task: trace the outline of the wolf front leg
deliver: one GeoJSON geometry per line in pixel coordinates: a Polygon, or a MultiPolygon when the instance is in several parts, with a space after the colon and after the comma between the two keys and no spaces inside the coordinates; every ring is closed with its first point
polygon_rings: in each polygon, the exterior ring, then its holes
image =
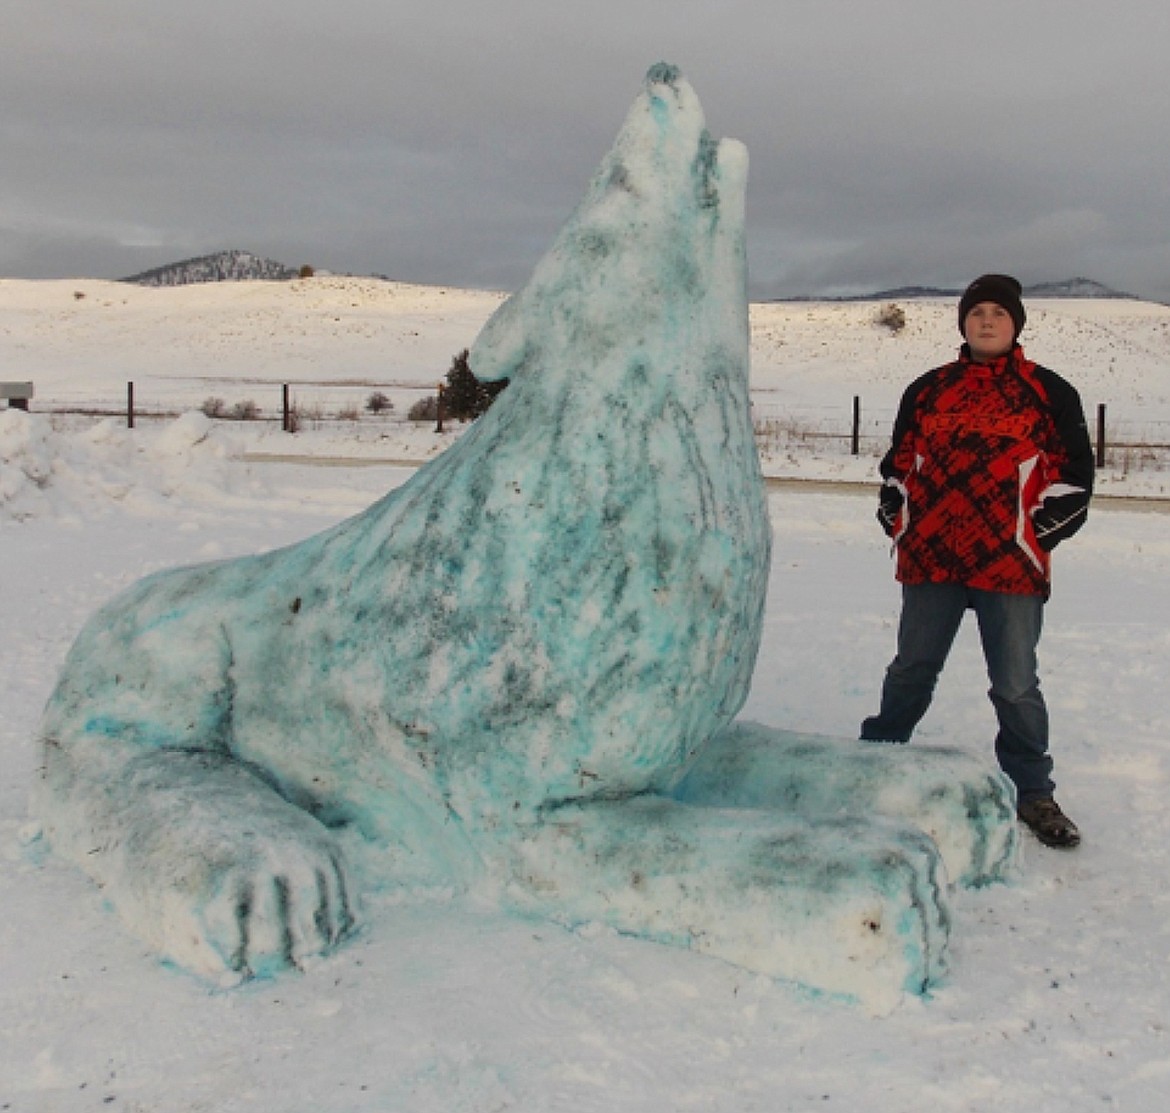
{"type": "Polygon", "coordinates": [[[49,845],[90,874],[133,932],[178,965],[222,985],[303,963],[333,948],[355,925],[350,889],[340,849],[330,832],[311,815],[289,803],[249,768],[221,753],[131,747],[108,738],[80,738],[65,746],[53,738],[45,739],[45,768],[33,802],[49,845]]]}
{"type": "Polygon", "coordinates": [[[917,830],[892,824],[837,820],[811,822],[762,811],[694,807],[661,797],[648,796],[622,801],[578,803],[557,808],[524,835],[515,849],[511,895],[520,908],[570,923],[602,922],[624,933],[687,947],[766,975],[857,1000],[876,1013],[890,1010],[906,993],[922,994],[943,974],[950,921],[940,860],[934,845],[917,830]]]}
{"type": "Polygon", "coordinates": [[[757,724],[736,722],[706,744],[674,791],[676,798],[693,804],[722,807],[767,808],[808,819],[856,816],[892,820],[917,827],[937,845],[952,883],[972,887],[1007,879],[1016,866],[1019,843],[1014,788],[1003,774],[972,754],[938,747],[871,744],[854,740],[799,734],[757,724]]]}

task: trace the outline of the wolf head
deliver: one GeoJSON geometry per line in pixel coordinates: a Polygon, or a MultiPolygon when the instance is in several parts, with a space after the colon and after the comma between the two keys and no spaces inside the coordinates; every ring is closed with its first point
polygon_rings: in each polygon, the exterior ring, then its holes
{"type": "Polygon", "coordinates": [[[747,368],[746,267],[743,234],[747,149],[735,139],[713,140],[706,130],[702,109],[694,92],[675,67],[661,63],[651,68],[614,144],[592,178],[585,195],[522,290],[502,306],[484,328],[472,349],[471,365],[478,378],[516,380],[537,372],[543,378],[587,375],[603,391],[624,375],[632,359],[654,363],[653,371],[674,378],[673,390],[685,389],[688,374],[702,378],[704,362],[715,349],[747,368]]]}

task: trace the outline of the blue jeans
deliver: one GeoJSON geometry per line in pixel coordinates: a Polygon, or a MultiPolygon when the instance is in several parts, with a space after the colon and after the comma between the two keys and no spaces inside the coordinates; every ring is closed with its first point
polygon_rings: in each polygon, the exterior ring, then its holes
{"type": "Polygon", "coordinates": [[[904,585],[896,656],[886,671],[879,714],[862,722],[861,737],[865,741],[907,742],[929,707],[939,677],[967,609],[975,610],[991,688],[989,694],[1000,725],[994,750],[1001,768],[1016,786],[1020,801],[1053,794],[1052,761],[1048,752],[1048,712],[1038,684],[1036,651],[1042,628],[1044,600],[1041,596],[1008,594],[971,589],[962,584],[904,585]]]}

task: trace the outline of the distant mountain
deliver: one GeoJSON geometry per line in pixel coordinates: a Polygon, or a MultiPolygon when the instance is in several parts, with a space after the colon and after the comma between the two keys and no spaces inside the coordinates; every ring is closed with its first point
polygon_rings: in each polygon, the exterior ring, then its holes
{"type": "Polygon", "coordinates": [[[1130,294],[1114,290],[1098,282],[1083,277],[1079,277],[1059,282],[1048,282],[1026,287],[1024,293],[1025,297],[1044,298],[1071,298],[1122,299],[1133,298],[1130,294]]]}
{"type": "Polygon", "coordinates": [[[213,282],[234,281],[284,281],[297,277],[300,271],[273,260],[262,258],[245,251],[231,250],[189,259],[156,268],[121,280],[125,282],[147,286],[164,287],[213,282]]]}
{"type": "Polygon", "coordinates": [[[963,291],[927,286],[915,286],[911,285],[877,292],[849,300],[887,300],[925,298],[947,298],[960,296],[963,291]]]}
{"type": "MultiPolygon", "coordinates": [[[[1060,298],[1121,299],[1132,298],[1130,294],[1119,292],[1093,280],[1081,277],[1060,281],[1046,282],[1024,287],[1024,298],[1060,298]]],[[[907,286],[889,290],[880,291],[864,297],[850,300],[888,300],[922,298],[948,298],[961,296],[963,289],[945,289],[923,286],[907,286]]]]}

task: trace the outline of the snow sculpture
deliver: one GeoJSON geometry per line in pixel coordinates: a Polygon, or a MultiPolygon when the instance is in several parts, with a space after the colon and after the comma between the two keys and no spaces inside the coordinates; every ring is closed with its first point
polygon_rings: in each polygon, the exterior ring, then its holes
{"type": "MultiPolygon", "coordinates": [[[[759,643],[771,538],[749,415],[743,200],[747,152],[734,140],[712,141],[693,91],[671,66],[655,66],[581,203],[525,286],[488,321],[471,352],[476,375],[512,385],[453,448],[366,512],[284,551],[163,573],[141,582],[97,614],[75,643],[43,719],[44,771],[38,806],[49,842],[95,877],[132,927],[178,964],[221,981],[300,964],[329,950],[354,927],[356,891],[377,886],[479,887],[519,909],[677,942],[769,974],[881,1003],[923,988],[940,973],[947,934],[944,867],[919,805],[953,774],[935,769],[878,822],[883,786],[907,780],[906,762],[861,766],[859,748],[839,752],[849,795],[800,809],[799,757],[776,731],[728,727],[746,697],[759,643]],[[749,789],[780,785],[775,800],[749,789]]],[[[1002,783],[961,770],[951,793],[992,844],[1011,803],[1002,783]]],[[[951,870],[975,882],[997,875],[1010,855],[1001,837],[998,854],[952,846],[951,870]]]]}

